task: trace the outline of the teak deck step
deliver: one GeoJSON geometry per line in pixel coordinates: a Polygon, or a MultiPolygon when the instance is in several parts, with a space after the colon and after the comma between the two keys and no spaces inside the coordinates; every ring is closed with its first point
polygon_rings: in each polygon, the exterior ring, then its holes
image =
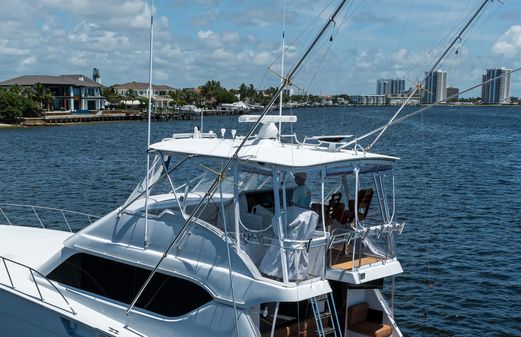
{"type": "Polygon", "coordinates": [[[353,264],[354,262],[354,267],[357,268],[361,266],[381,261],[381,259],[374,257],[363,257],[361,260],[357,258],[353,261],[352,260],[332,265],[332,268],[344,270],[349,270],[353,268],[353,264]]]}

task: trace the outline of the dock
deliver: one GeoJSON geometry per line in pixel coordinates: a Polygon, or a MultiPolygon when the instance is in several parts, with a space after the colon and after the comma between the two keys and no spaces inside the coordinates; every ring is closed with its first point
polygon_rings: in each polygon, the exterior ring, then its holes
{"type": "MultiPolygon", "coordinates": [[[[135,110],[127,111],[103,110],[86,113],[79,113],[60,111],[55,111],[45,112],[43,116],[39,117],[22,118],[21,126],[42,126],[66,124],[95,122],[116,121],[147,120],[147,112],[135,110]]],[[[152,116],[152,121],[187,120],[195,120],[200,119],[200,113],[192,113],[175,109],[167,109],[169,110],[157,111],[152,116]]],[[[220,116],[248,114],[250,111],[244,111],[234,110],[236,111],[211,109],[203,111],[203,117],[220,116]]]]}

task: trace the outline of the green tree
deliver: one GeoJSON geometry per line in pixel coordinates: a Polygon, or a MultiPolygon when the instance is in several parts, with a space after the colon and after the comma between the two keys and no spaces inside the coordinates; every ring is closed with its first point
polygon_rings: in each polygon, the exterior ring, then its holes
{"type": "Polygon", "coordinates": [[[20,95],[10,90],[0,89],[0,114],[5,121],[11,123],[18,122],[22,115],[23,110],[23,106],[20,95]]]}
{"type": "Polygon", "coordinates": [[[184,88],[183,90],[179,90],[171,91],[169,93],[170,98],[174,101],[171,102],[171,105],[175,107],[177,106],[181,106],[187,104],[185,97],[185,95],[184,88]]]}
{"type": "Polygon", "coordinates": [[[31,92],[32,100],[39,105],[39,106],[43,111],[43,109],[50,110],[50,105],[53,104],[55,96],[42,84],[40,83],[36,83],[32,88],[31,92]]]}
{"type": "Polygon", "coordinates": [[[215,107],[218,102],[217,101],[217,97],[219,93],[223,89],[219,81],[212,80],[210,81],[206,81],[208,82],[204,85],[200,87],[201,92],[202,96],[206,99],[206,102],[215,107]]]}
{"type": "Polygon", "coordinates": [[[114,87],[110,87],[102,89],[102,96],[108,101],[112,108],[119,103],[120,103],[123,98],[117,91],[114,87]]]}
{"type": "Polygon", "coordinates": [[[232,103],[236,101],[237,101],[236,96],[231,92],[223,88],[223,89],[218,92],[216,97],[216,101],[218,104],[223,103],[232,103]]]}
{"type": "Polygon", "coordinates": [[[18,95],[20,95],[22,93],[23,89],[20,85],[16,84],[14,85],[9,88],[9,91],[18,95]]]}
{"type": "Polygon", "coordinates": [[[137,100],[138,96],[136,91],[132,89],[130,89],[125,92],[125,98],[126,100],[131,102],[130,104],[132,105],[135,100],[137,100]]]}

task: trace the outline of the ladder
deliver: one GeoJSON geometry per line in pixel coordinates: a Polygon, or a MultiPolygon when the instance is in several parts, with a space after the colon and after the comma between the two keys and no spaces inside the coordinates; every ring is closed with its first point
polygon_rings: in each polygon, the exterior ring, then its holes
{"type": "Polygon", "coordinates": [[[337,311],[335,306],[332,292],[326,294],[310,298],[309,301],[312,307],[314,317],[317,329],[316,332],[318,337],[334,336],[335,337],[342,337],[342,333],[338,319],[337,311]],[[324,319],[328,319],[330,323],[330,326],[324,326],[324,319]]]}

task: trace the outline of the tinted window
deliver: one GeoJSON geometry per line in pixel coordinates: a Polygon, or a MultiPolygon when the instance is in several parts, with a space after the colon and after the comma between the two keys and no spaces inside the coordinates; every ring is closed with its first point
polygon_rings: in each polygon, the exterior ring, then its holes
{"type": "MultiPolygon", "coordinates": [[[[102,258],[81,253],[70,257],[47,276],[51,280],[93,293],[127,304],[130,304],[150,274],[149,270],[102,258]]],[[[212,300],[212,298],[208,292],[199,286],[189,281],[160,273],[156,273],[136,304],[137,307],[161,314],[165,316],[176,317],[186,314],[212,300]]]]}

